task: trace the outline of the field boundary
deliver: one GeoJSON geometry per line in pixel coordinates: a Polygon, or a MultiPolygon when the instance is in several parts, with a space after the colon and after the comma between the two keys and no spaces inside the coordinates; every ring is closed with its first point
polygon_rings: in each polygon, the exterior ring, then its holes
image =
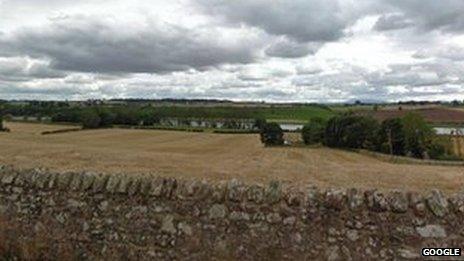
{"type": "Polygon", "coordinates": [[[81,128],[72,128],[70,129],[61,129],[49,131],[45,131],[40,134],[44,135],[59,134],[63,133],[74,132],[85,130],[81,128]]]}
{"type": "Polygon", "coordinates": [[[382,161],[399,164],[414,164],[423,165],[446,166],[464,166],[464,161],[451,161],[435,160],[431,160],[419,159],[402,156],[384,154],[382,153],[365,150],[357,150],[356,152],[360,153],[360,154],[373,157],[382,161]]]}
{"type": "Polygon", "coordinates": [[[464,237],[461,226],[464,210],[464,193],[458,193],[448,196],[437,190],[420,193],[398,190],[383,192],[373,189],[323,189],[316,187],[284,187],[280,181],[270,181],[267,186],[259,183],[245,184],[235,179],[215,184],[204,181],[156,177],[139,177],[130,175],[98,174],[83,172],[64,172],[56,173],[38,169],[28,169],[20,170],[0,165],[0,256],[7,256],[14,260],[39,260],[45,258],[53,260],[100,260],[104,259],[125,260],[184,260],[188,259],[211,260],[376,260],[419,259],[422,248],[438,245],[459,246],[464,244],[464,237]]]}

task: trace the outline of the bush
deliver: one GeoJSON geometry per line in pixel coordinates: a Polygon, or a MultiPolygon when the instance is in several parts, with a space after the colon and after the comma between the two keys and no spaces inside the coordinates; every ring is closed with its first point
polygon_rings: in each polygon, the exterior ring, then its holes
{"type": "Polygon", "coordinates": [[[81,114],[81,119],[82,127],[85,129],[90,129],[99,128],[101,123],[101,119],[98,114],[94,111],[89,111],[91,110],[87,111],[86,111],[81,114]]]}
{"type": "Polygon", "coordinates": [[[212,131],[214,132],[212,133],[223,134],[253,134],[260,133],[260,131],[259,130],[241,129],[216,129],[212,131]]]}
{"type": "Polygon", "coordinates": [[[405,138],[402,119],[397,118],[389,119],[383,121],[380,126],[379,130],[377,134],[377,140],[376,149],[381,152],[384,153],[398,155],[405,155],[405,138]]]}
{"type": "Polygon", "coordinates": [[[130,107],[128,108],[119,108],[115,110],[114,111],[115,115],[114,124],[125,125],[139,125],[140,119],[137,109],[130,107]]]}
{"type": "Polygon", "coordinates": [[[309,145],[310,144],[322,143],[324,139],[324,133],[326,126],[326,122],[321,118],[317,118],[317,117],[312,119],[303,127],[302,132],[302,138],[305,144],[309,145]]]}
{"type": "Polygon", "coordinates": [[[374,119],[370,117],[351,115],[344,115],[340,116],[335,116],[328,121],[324,134],[324,144],[330,147],[349,148],[360,148],[373,149],[375,144],[375,135],[378,129],[378,122],[374,119]]]}
{"type": "Polygon", "coordinates": [[[0,132],[9,132],[10,130],[8,128],[4,127],[3,122],[3,116],[0,115],[0,132]]]}
{"type": "Polygon", "coordinates": [[[435,135],[433,128],[429,126],[421,115],[413,113],[408,113],[402,120],[404,128],[405,144],[405,149],[406,153],[413,157],[420,158],[424,158],[426,154],[428,148],[432,147],[432,141],[435,135]]]}
{"type": "Polygon", "coordinates": [[[439,159],[445,155],[446,153],[445,147],[443,144],[434,141],[434,142],[431,143],[427,149],[428,156],[432,159],[439,159]]]}
{"type": "Polygon", "coordinates": [[[278,123],[266,123],[262,128],[260,132],[261,140],[265,145],[283,145],[284,143],[283,135],[283,131],[278,123]]]}

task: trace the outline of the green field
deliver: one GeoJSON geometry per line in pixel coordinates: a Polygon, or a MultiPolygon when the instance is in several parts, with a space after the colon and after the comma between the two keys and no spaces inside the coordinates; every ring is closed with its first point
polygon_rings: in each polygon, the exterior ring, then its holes
{"type": "Polygon", "coordinates": [[[193,118],[228,119],[251,119],[262,118],[275,121],[307,121],[311,118],[316,117],[328,118],[334,115],[333,111],[327,107],[314,105],[307,105],[305,106],[292,106],[260,107],[232,107],[228,106],[218,107],[198,107],[176,106],[166,106],[154,108],[155,113],[162,117],[193,118]]]}
{"type": "Polygon", "coordinates": [[[58,106],[54,104],[39,104],[19,105],[5,104],[3,110],[3,114],[22,117],[26,116],[33,117],[51,117],[53,122],[72,122],[79,123],[82,114],[89,110],[98,111],[104,110],[108,113],[112,113],[116,118],[115,124],[125,124],[138,122],[149,117],[155,117],[159,119],[166,118],[193,119],[254,119],[261,118],[272,121],[287,122],[306,122],[313,117],[329,118],[335,114],[333,110],[326,106],[322,105],[292,105],[250,106],[227,106],[223,105],[211,106],[166,105],[160,106],[149,106],[137,104],[127,105],[102,105],[82,106],[80,107],[65,105],[58,106]]]}

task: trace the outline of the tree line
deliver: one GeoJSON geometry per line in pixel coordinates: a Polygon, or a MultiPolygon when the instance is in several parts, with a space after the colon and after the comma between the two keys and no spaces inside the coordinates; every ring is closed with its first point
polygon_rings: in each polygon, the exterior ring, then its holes
{"type": "MultiPolygon", "coordinates": [[[[395,118],[389,119],[379,122],[372,117],[349,114],[344,114],[335,116],[327,120],[320,118],[313,118],[304,126],[301,133],[302,139],[306,145],[317,144],[335,148],[358,149],[364,149],[393,155],[406,156],[425,159],[456,159],[453,155],[449,155],[446,151],[446,145],[442,139],[437,139],[435,131],[424,119],[420,114],[410,113],[401,118],[395,118]]],[[[261,141],[267,145],[281,145],[284,143],[283,132],[279,125],[275,123],[264,123],[261,128],[261,141]]]]}

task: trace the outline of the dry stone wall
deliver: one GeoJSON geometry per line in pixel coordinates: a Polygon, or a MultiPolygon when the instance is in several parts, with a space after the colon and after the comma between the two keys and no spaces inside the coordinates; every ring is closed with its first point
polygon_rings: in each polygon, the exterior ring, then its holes
{"type": "Polygon", "coordinates": [[[245,185],[236,180],[212,184],[202,181],[183,181],[170,178],[144,177],[82,173],[54,173],[38,170],[25,170],[19,171],[9,167],[0,167],[0,217],[4,222],[16,224],[14,235],[23,242],[39,237],[49,249],[47,259],[62,259],[63,253],[68,253],[70,259],[87,260],[103,259],[164,260],[324,260],[419,259],[422,247],[464,247],[464,193],[447,197],[436,189],[425,195],[398,191],[384,193],[374,190],[361,191],[356,189],[319,189],[315,187],[284,187],[277,181],[264,186],[259,184],[245,185]]]}

